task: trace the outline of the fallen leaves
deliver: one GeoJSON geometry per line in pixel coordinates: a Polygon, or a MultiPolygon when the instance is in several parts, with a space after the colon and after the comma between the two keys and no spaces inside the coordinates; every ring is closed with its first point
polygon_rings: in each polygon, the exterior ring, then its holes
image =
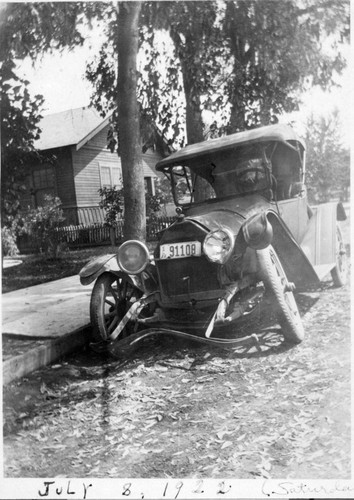
{"type": "MultiPolygon", "coordinates": [[[[37,395],[19,388],[25,396],[16,411],[4,411],[19,433],[4,436],[7,474],[36,476],[36,470],[49,476],[74,473],[102,477],[169,477],[194,475],[213,477],[265,478],[290,476],[297,477],[313,473],[318,477],[328,477],[334,469],[340,477],[348,477],[350,426],[343,411],[338,421],[338,404],[343,408],[345,396],[348,400],[349,356],[341,352],[348,342],[345,332],[337,331],[343,346],[330,349],[326,343],[333,333],[326,333],[325,310],[320,296],[317,308],[305,321],[322,323],[299,347],[290,350],[270,350],[256,357],[229,351],[221,354],[202,348],[186,348],[180,351],[166,350],[161,355],[154,352],[129,361],[124,367],[113,363],[80,367],[59,365],[47,371],[55,375],[55,383],[41,373],[37,395]],[[25,410],[30,404],[33,409],[32,413],[25,410]],[[22,454],[29,457],[25,464],[22,454]]],[[[278,340],[274,338],[275,349],[278,340]]]]}

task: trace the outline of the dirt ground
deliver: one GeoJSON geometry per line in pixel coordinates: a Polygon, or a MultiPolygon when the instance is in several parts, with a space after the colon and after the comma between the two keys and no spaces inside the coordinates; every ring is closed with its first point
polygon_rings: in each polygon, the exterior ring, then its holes
{"type": "Polygon", "coordinates": [[[251,347],[224,350],[167,339],[150,340],[126,362],[105,360],[91,352],[80,353],[4,388],[4,477],[62,477],[219,478],[300,478],[349,479],[351,474],[350,399],[350,299],[349,284],[336,290],[328,280],[319,288],[297,296],[307,334],[304,341],[296,347],[283,344],[279,328],[265,308],[254,322],[245,326],[245,330],[259,333],[259,343],[251,347]]]}

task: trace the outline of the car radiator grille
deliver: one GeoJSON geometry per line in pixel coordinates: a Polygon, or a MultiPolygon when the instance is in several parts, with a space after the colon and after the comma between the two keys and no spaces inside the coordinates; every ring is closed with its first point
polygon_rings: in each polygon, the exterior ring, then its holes
{"type": "Polygon", "coordinates": [[[164,294],[168,296],[186,295],[206,291],[219,289],[220,285],[217,278],[217,265],[211,263],[203,256],[196,257],[162,260],[156,262],[162,289],[164,294]]]}

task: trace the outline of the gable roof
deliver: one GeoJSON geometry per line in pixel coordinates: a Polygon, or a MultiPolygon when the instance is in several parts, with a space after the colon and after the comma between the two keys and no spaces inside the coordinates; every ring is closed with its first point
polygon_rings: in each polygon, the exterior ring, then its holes
{"type": "MultiPolygon", "coordinates": [[[[72,109],[61,112],[43,116],[39,123],[39,128],[42,130],[40,138],[35,142],[35,147],[41,151],[68,146],[76,146],[77,151],[108,125],[113,112],[110,113],[103,119],[94,108],[88,107],[82,107],[80,108],[72,109]]],[[[144,177],[158,177],[155,171],[142,159],[143,167],[144,177]]]]}
{"type": "Polygon", "coordinates": [[[88,107],[82,107],[44,116],[39,123],[39,128],[42,130],[40,138],[35,143],[35,147],[39,150],[45,150],[72,145],[76,145],[78,151],[84,144],[108,125],[112,112],[103,119],[94,108],[88,107]]]}

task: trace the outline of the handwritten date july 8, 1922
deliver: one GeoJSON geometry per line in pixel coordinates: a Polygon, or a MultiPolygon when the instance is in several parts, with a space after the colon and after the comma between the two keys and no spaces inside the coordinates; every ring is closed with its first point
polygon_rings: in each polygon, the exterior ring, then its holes
{"type": "MultiPolygon", "coordinates": [[[[78,480],[57,481],[53,480],[49,481],[44,481],[37,492],[39,498],[64,498],[81,499],[85,500],[89,498],[96,498],[98,493],[93,481],[85,483],[78,480]]],[[[161,491],[158,498],[174,499],[175,500],[180,497],[183,489],[187,492],[200,496],[204,496],[205,490],[203,480],[194,480],[192,486],[189,482],[189,488],[186,488],[182,480],[178,480],[169,482],[161,480],[161,491]]],[[[136,498],[143,500],[146,493],[150,494],[149,487],[146,492],[141,491],[144,481],[136,481],[137,485],[132,482],[123,482],[118,490],[114,486],[115,494],[115,498],[121,498],[123,499],[128,497],[132,500],[136,498]],[[136,488],[139,482],[140,490],[136,488]]],[[[231,490],[231,486],[223,481],[219,481],[213,494],[221,495],[225,495],[231,490]]],[[[156,484],[154,489],[156,492],[156,484]]]]}
{"type": "MultiPolygon", "coordinates": [[[[108,486],[109,494],[107,498],[110,498],[113,491],[115,500],[129,498],[129,500],[155,498],[176,500],[186,498],[220,498],[224,497],[235,499],[244,497],[244,490],[236,480],[221,481],[196,479],[184,481],[178,480],[166,481],[162,480],[152,485],[149,480],[119,481],[114,480],[104,486],[106,495],[108,486]]],[[[351,481],[326,481],[322,483],[318,481],[282,481],[266,480],[267,481],[254,481],[251,488],[252,492],[261,498],[278,498],[296,494],[298,497],[308,498],[308,495],[325,498],[335,493],[339,498],[351,498],[354,491],[354,486],[351,481]]],[[[82,499],[99,498],[101,493],[102,482],[93,480],[85,482],[81,480],[48,480],[43,482],[37,492],[38,498],[45,498],[49,499],[62,498],[82,499]]]]}

